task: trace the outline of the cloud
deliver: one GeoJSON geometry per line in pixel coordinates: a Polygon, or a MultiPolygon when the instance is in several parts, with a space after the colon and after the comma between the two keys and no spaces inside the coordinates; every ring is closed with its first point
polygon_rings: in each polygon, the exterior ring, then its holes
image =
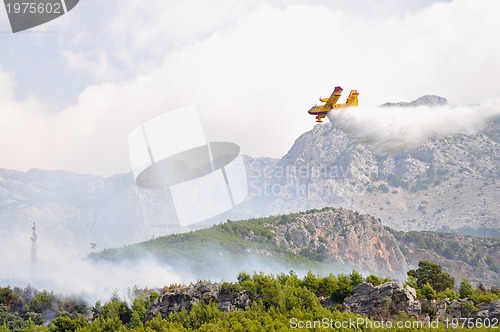
{"type": "MultiPolygon", "coordinates": [[[[64,59],[71,70],[81,71],[89,74],[99,81],[113,80],[111,79],[117,76],[116,72],[110,68],[109,60],[105,52],[101,51],[89,52],[73,52],[66,50],[61,53],[64,59]]],[[[78,37],[77,39],[84,38],[82,37],[78,37]]]]}
{"type": "Polygon", "coordinates": [[[485,122],[493,116],[500,116],[500,100],[490,100],[476,106],[442,106],[430,107],[426,106],[410,107],[393,107],[389,108],[379,107],[359,107],[355,109],[344,109],[337,112],[333,112],[329,115],[334,125],[346,131],[360,143],[373,145],[376,151],[384,153],[393,153],[417,147],[428,138],[434,136],[446,136],[456,134],[473,134],[484,128],[485,122]]]}
{"type": "MultiPolygon", "coordinates": [[[[314,125],[314,120],[306,112],[320,95],[329,95],[336,84],[346,89],[359,89],[361,106],[377,105],[387,101],[412,100],[424,94],[439,94],[455,105],[478,103],[497,95],[500,85],[500,43],[495,43],[500,24],[493,13],[500,3],[483,0],[473,1],[455,0],[405,12],[401,5],[395,15],[366,6],[360,15],[342,2],[331,3],[318,1],[312,4],[300,2],[244,2],[236,6],[223,6],[211,1],[195,6],[199,2],[189,1],[185,4],[166,2],[144,6],[134,1],[122,1],[101,26],[103,33],[85,33],[84,42],[64,44],[65,70],[85,70],[97,81],[87,86],[69,106],[56,110],[34,98],[20,99],[5,93],[0,115],[2,167],[19,169],[38,168],[63,168],[85,173],[111,174],[130,170],[126,145],[128,133],[142,122],[163,112],[189,104],[197,104],[208,139],[239,143],[246,155],[278,157],[286,153],[296,137],[314,125]]],[[[16,91],[24,82],[0,79],[10,89],[16,91]]]]}
{"type": "Polygon", "coordinates": [[[8,17],[6,11],[5,12],[1,12],[0,10],[0,24],[1,24],[0,26],[4,27],[8,26],[9,22],[8,24],[8,17]]]}

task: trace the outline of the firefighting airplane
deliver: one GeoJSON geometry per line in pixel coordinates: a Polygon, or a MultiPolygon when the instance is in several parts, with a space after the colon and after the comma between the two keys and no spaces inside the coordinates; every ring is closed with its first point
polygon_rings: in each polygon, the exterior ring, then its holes
{"type": "Polygon", "coordinates": [[[357,107],[358,105],[358,95],[357,90],[351,90],[345,104],[336,104],[336,103],[340,97],[343,90],[340,86],[336,86],[332,94],[329,98],[320,98],[319,101],[325,104],[317,105],[313,106],[308,112],[310,114],[316,116],[316,122],[323,122],[322,120],[327,114],[329,112],[336,108],[357,107]]]}

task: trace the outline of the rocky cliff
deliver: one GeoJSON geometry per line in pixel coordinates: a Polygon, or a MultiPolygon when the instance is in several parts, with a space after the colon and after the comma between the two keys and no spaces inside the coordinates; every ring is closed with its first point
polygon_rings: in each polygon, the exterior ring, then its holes
{"type": "Polygon", "coordinates": [[[383,275],[400,274],[408,269],[408,262],[400,249],[399,244],[393,234],[384,228],[380,220],[369,215],[363,215],[346,209],[326,209],[320,212],[313,212],[301,214],[291,222],[270,226],[275,234],[274,241],[275,245],[284,247],[289,251],[297,254],[303,252],[310,252],[324,259],[347,263],[369,271],[377,271],[383,275]]]}

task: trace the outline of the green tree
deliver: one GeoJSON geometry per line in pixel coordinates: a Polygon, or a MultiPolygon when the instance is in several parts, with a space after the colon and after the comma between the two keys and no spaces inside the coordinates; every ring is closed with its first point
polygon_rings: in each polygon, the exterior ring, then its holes
{"type": "Polygon", "coordinates": [[[237,279],[239,283],[243,283],[243,282],[251,280],[251,276],[247,273],[246,272],[242,272],[238,274],[237,279]]]}
{"type": "Polygon", "coordinates": [[[81,317],[76,319],[71,319],[70,317],[66,316],[60,316],[51,321],[50,330],[52,332],[64,332],[75,331],[80,328],[84,327],[87,324],[81,317]]]}
{"type": "Polygon", "coordinates": [[[436,299],[437,295],[436,291],[435,291],[431,285],[427,282],[426,284],[422,286],[421,291],[421,295],[426,298],[430,300],[436,299]]]}
{"type": "Polygon", "coordinates": [[[159,331],[157,332],[163,331],[167,331],[169,327],[169,324],[167,320],[162,318],[161,314],[157,314],[154,318],[147,322],[146,322],[145,326],[147,327],[147,331],[159,331]]]}
{"type": "Polygon", "coordinates": [[[366,282],[370,283],[374,286],[377,286],[382,284],[383,283],[381,279],[378,277],[372,274],[370,274],[370,275],[366,277],[366,282]]]}
{"type": "Polygon", "coordinates": [[[417,289],[420,287],[417,284],[416,278],[410,275],[409,274],[407,281],[406,280],[406,285],[415,289],[417,289]]]}
{"type": "Polygon", "coordinates": [[[47,291],[40,291],[42,292],[39,292],[32,298],[31,303],[31,310],[35,312],[42,313],[48,310],[55,311],[59,306],[57,302],[56,296],[52,293],[48,293],[47,291]]]}
{"type": "Polygon", "coordinates": [[[447,288],[447,289],[437,294],[437,299],[441,299],[440,300],[447,298],[451,300],[457,300],[460,298],[459,293],[452,289],[447,288]]]}
{"type": "Polygon", "coordinates": [[[26,320],[30,320],[36,325],[43,325],[43,324],[46,320],[43,314],[35,312],[30,311],[25,314],[23,318],[26,320]]]}
{"type": "Polygon", "coordinates": [[[277,279],[281,285],[289,285],[294,287],[298,287],[300,286],[302,282],[292,270],[288,274],[284,273],[278,274],[277,279]]]}
{"type": "Polygon", "coordinates": [[[316,276],[310,271],[308,271],[307,275],[303,277],[302,283],[301,283],[303,287],[305,287],[312,292],[316,294],[318,293],[319,283],[317,276],[316,276]]]}
{"type": "Polygon", "coordinates": [[[353,287],[352,286],[350,278],[346,275],[342,274],[337,277],[338,282],[338,286],[334,293],[332,295],[332,299],[337,302],[341,303],[344,299],[352,294],[353,287]]]}
{"type": "MultiPolygon", "coordinates": [[[[118,319],[124,324],[128,324],[131,318],[132,312],[125,302],[121,300],[114,296],[111,300],[103,305],[98,312],[99,317],[106,319],[113,320],[118,319]]],[[[105,321],[106,324],[110,323],[109,321],[105,321]]]]}
{"type": "Polygon", "coordinates": [[[130,328],[143,328],[143,323],[141,319],[140,315],[137,310],[133,310],[132,313],[130,321],[130,328]]]}
{"type": "Polygon", "coordinates": [[[338,283],[337,278],[332,274],[327,275],[329,276],[324,277],[319,280],[318,291],[317,296],[331,297],[334,292],[338,289],[338,283]]]}
{"type": "Polygon", "coordinates": [[[100,316],[92,322],[91,327],[91,331],[108,332],[122,331],[126,331],[126,329],[123,324],[122,321],[121,322],[119,318],[105,318],[100,316]]]}
{"type": "Polygon", "coordinates": [[[279,283],[272,275],[265,275],[263,272],[258,274],[254,274],[252,278],[254,285],[254,293],[257,299],[261,300],[267,309],[272,306],[276,306],[278,301],[278,296],[280,288],[279,283]]]}
{"type": "Polygon", "coordinates": [[[301,283],[301,282],[297,275],[292,271],[290,271],[289,274],[289,276],[285,282],[285,285],[288,285],[294,287],[299,287],[301,283]]]}
{"type": "Polygon", "coordinates": [[[20,295],[16,293],[9,287],[4,288],[0,287],[0,305],[4,305],[9,309],[13,308],[16,305],[22,303],[22,299],[20,295]]]}
{"type": "Polygon", "coordinates": [[[4,325],[8,328],[12,330],[16,330],[24,328],[25,325],[25,321],[20,317],[16,315],[10,313],[7,308],[3,305],[0,305],[0,326],[4,325]]]}
{"type": "Polygon", "coordinates": [[[418,263],[419,267],[417,270],[410,270],[407,272],[407,276],[415,278],[418,288],[422,288],[426,283],[429,283],[435,291],[439,292],[443,291],[448,288],[453,289],[455,284],[455,280],[447,273],[443,272],[441,266],[437,264],[422,260],[418,263]]]}
{"type": "Polygon", "coordinates": [[[84,315],[89,313],[89,309],[87,303],[83,300],[79,298],[73,297],[67,297],[62,302],[62,306],[60,307],[60,311],[63,311],[71,313],[76,313],[84,315]]]}
{"type": "MultiPolygon", "coordinates": [[[[50,332],[50,330],[48,326],[43,326],[43,322],[42,324],[37,324],[33,321],[29,319],[26,323],[24,329],[21,331],[26,332],[50,332]]],[[[1,329],[0,327],[0,331],[4,331],[1,329]]]]}
{"type": "Polygon", "coordinates": [[[146,316],[147,308],[149,305],[149,304],[145,299],[138,297],[134,299],[132,306],[132,311],[138,312],[137,313],[138,315],[141,320],[144,321],[146,316]]]}
{"type": "Polygon", "coordinates": [[[91,309],[92,311],[92,315],[93,319],[97,318],[99,315],[102,309],[102,305],[100,300],[97,300],[95,304],[91,309]]]}
{"type": "Polygon", "coordinates": [[[349,276],[351,285],[353,289],[363,282],[363,278],[357,271],[353,270],[349,276]]]}
{"type": "Polygon", "coordinates": [[[462,278],[461,284],[459,290],[460,298],[462,299],[466,298],[470,298],[473,294],[474,291],[472,286],[468,280],[464,278],[462,278]]]}
{"type": "Polygon", "coordinates": [[[151,293],[149,298],[150,302],[152,302],[157,299],[160,298],[160,294],[158,292],[154,291],[152,292],[151,293]]]}

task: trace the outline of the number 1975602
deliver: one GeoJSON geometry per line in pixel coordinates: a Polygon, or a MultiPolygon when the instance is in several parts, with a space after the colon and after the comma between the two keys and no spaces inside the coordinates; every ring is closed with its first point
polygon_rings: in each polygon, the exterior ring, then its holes
{"type": "Polygon", "coordinates": [[[447,318],[445,322],[446,328],[451,328],[455,329],[459,327],[466,328],[484,328],[499,329],[499,318],[484,318],[455,318],[449,319],[447,318]]]}
{"type": "Polygon", "coordinates": [[[44,13],[53,14],[62,14],[62,7],[60,3],[36,3],[24,2],[22,3],[14,3],[12,4],[7,2],[6,7],[8,14],[13,13],[17,14],[21,13],[25,14],[29,13],[34,14],[40,14],[44,13]]]}

